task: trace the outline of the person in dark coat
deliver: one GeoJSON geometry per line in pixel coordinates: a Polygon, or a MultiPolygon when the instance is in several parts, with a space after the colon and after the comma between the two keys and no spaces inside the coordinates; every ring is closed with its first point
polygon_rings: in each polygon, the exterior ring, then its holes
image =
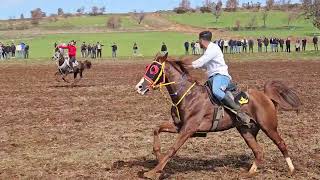
{"type": "Polygon", "coordinates": [[[302,38],[302,51],[305,51],[306,50],[307,40],[305,37],[303,40],[302,38]]]}
{"type": "Polygon", "coordinates": [[[251,39],[250,38],[248,42],[249,48],[249,52],[252,52],[253,54],[254,41],[251,39]]]}
{"type": "Polygon", "coordinates": [[[319,37],[315,36],[313,38],[314,49],[317,51],[318,51],[318,38],[319,37]]]}
{"type": "Polygon", "coordinates": [[[190,44],[187,40],[184,44],[185,52],[186,55],[190,54],[189,53],[189,46],[190,44]]]}
{"type": "Polygon", "coordinates": [[[268,51],[269,40],[265,37],[263,42],[265,47],[265,52],[269,52],[268,51]]]}
{"type": "Polygon", "coordinates": [[[281,51],[282,52],[283,52],[284,42],[284,41],[285,40],[281,39],[280,38],[279,43],[281,51]]]}
{"type": "Polygon", "coordinates": [[[285,41],[286,47],[286,52],[291,53],[291,42],[290,38],[287,38],[286,43],[285,41]]]}

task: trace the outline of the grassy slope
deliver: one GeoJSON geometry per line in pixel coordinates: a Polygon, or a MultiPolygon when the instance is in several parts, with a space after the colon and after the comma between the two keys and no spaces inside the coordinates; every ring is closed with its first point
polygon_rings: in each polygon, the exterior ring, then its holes
{"type": "MultiPolygon", "coordinates": [[[[256,37],[265,35],[268,36],[292,36],[309,36],[315,33],[320,33],[320,31],[313,27],[312,23],[306,20],[302,17],[300,17],[291,22],[289,28],[287,27],[288,23],[287,18],[288,16],[286,12],[278,11],[271,11],[268,16],[266,23],[267,28],[260,28],[256,30],[231,31],[232,33],[241,35],[246,36],[254,36],[256,37]]],[[[240,20],[242,26],[247,26],[248,23],[253,16],[256,16],[257,20],[258,27],[263,27],[262,12],[254,12],[241,11],[237,12],[224,12],[217,23],[213,15],[209,13],[195,13],[181,14],[181,15],[173,13],[165,15],[171,20],[183,24],[207,28],[217,28],[228,29],[234,27],[237,20],[240,20]]]]}

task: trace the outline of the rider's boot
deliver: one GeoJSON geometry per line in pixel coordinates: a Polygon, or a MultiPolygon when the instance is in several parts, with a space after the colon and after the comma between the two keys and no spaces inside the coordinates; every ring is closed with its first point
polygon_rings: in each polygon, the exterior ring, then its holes
{"type": "Polygon", "coordinates": [[[250,128],[251,126],[250,120],[251,120],[250,116],[245,113],[246,112],[241,111],[241,109],[240,105],[236,104],[232,98],[228,95],[226,94],[224,98],[223,98],[221,102],[228,107],[235,111],[235,113],[239,118],[241,121],[240,123],[250,128]]]}
{"type": "Polygon", "coordinates": [[[69,62],[69,66],[70,68],[69,69],[69,73],[73,73],[74,71],[73,62],[69,62]]]}

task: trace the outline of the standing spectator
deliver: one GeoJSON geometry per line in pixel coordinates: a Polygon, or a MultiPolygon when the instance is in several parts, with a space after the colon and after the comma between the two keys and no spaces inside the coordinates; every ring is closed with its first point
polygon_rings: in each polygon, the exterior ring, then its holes
{"type": "Polygon", "coordinates": [[[87,47],[85,42],[83,42],[81,46],[81,57],[83,58],[87,57],[87,47]]]}
{"type": "Polygon", "coordinates": [[[97,46],[93,44],[92,43],[91,53],[91,57],[92,59],[96,59],[97,55],[97,46]]]}
{"type": "Polygon", "coordinates": [[[228,53],[229,40],[228,42],[228,40],[224,40],[224,51],[222,52],[228,53]]]}
{"type": "Polygon", "coordinates": [[[299,39],[297,39],[296,42],[295,46],[296,50],[296,52],[300,52],[301,48],[300,50],[301,46],[301,43],[299,39]]]}
{"type": "Polygon", "coordinates": [[[233,52],[233,40],[231,38],[228,43],[229,47],[230,54],[234,53],[233,52]]]}
{"type": "Polygon", "coordinates": [[[263,42],[265,47],[265,52],[268,52],[267,47],[268,49],[269,41],[266,37],[265,37],[263,42]]]}
{"type": "Polygon", "coordinates": [[[195,42],[193,40],[191,44],[192,51],[192,55],[193,55],[197,54],[195,52],[195,42]]]}
{"type": "Polygon", "coordinates": [[[29,48],[30,48],[28,44],[26,44],[25,47],[25,52],[24,56],[25,54],[24,58],[27,59],[29,58],[29,48]]]}
{"type": "Polygon", "coordinates": [[[290,38],[287,38],[286,43],[285,41],[286,45],[286,52],[291,53],[291,42],[290,38]]]}
{"type": "Polygon", "coordinates": [[[316,36],[313,37],[313,42],[315,51],[318,51],[318,37],[316,36]]]}
{"type": "Polygon", "coordinates": [[[281,52],[283,52],[284,42],[285,41],[281,38],[279,41],[281,52]]]}
{"type": "Polygon", "coordinates": [[[138,47],[136,41],[133,46],[133,55],[136,56],[138,55],[138,47]]]}
{"type": "Polygon", "coordinates": [[[195,53],[196,55],[200,55],[201,47],[199,42],[198,40],[195,44],[195,53]]]}
{"type": "Polygon", "coordinates": [[[22,49],[21,44],[18,44],[16,47],[16,54],[17,58],[21,58],[21,53],[22,49]]]}
{"type": "Polygon", "coordinates": [[[97,42],[97,58],[101,58],[102,56],[102,46],[105,46],[99,43],[101,42],[97,42]]]}
{"type": "Polygon", "coordinates": [[[263,44],[262,42],[262,38],[258,38],[257,40],[258,44],[258,52],[262,52],[262,48],[263,44]]]}
{"type": "Polygon", "coordinates": [[[88,44],[87,49],[87,56],[85,57],[92,57],[92,48],[91,44],[88,44]]]}
{"type": "Polygon", "coordinates": [[[3,60],[3,53],[2,55],[3,51],[3,45],[0,41],[0,60],[3,60]]]}
{"type": "Polygon", "coordinates": [[[184,43],[185,53],[187,56],[189,53],[189,45],[190,45],[188,41],[187,41],[184,43]]]}
{"type": "Polygon", "coordinates": [[[247,43],[248,45],[247,39],[243,39],[242,42],[242,52],[246,52],[247,54],[247,43]]]}
{"type": "Polygon", "coordinates": [[[305,37],[302,41],[302,51],[305,51],[306,50],[307,40],[305,37]]]}
{"type": "Polygon", "coordinates": [[[270,44],[271,52],[274,52],[274,38],[271,37],[269,41],[270,41],[270,44]]]}
{"type": "Polygon", "coordinates": [[[237,53],[241,53],[241,50],[242,44],[241,40],[239,40],[235,43],[238,43],[236,44],[237,48],[237,53]]]}
{"type": "Polygon", "coordinates": [[[113,43],[112,47],[111,45],[112,49],[112,57],[115,58],[117,57],[117,52],[118,48],[116,44],[117,43],[113,43]]]}
{"type": "Polygon", "coordinates": [[[25,43],[21,42],[21,58],[24,58],[25,56],[25,43]]]}
{"type": "Polygon", "coordinates": [[[279,44],[279,40],[276,38],[274,38],[273,41],[274,48],[274,52],[278,52],[280,50],[278,48],[279,44]]]}
{"type": "Polygon", "coordinates": [[[13,42],[11,45],[11,55],[13,59],[15,57],[16,47],[13,42]]]}
{"type": "Polygon", "coordinates": [[[11,56],[11,51],[12,53],[11,49],[11,46],[8,44],[7,43],[6,50],[6,57],[8,60],[11,56]]]}
{"type": "Polygon", "coordinates": [[[248,42],[249,48],[249,52],[252,52],[253,53],[254,42],[251,38],[248,42]]]}
{"type": "Polygon", "coordinates": [[[224,43],[225,43],[223,39],[220,39],[219,44],[220,50],[221,48],[222,54],[224,51],[224,43]]]}
{"type": "Polygon", "coordinates": [[[165,43],[163,42],[161,47],[161,51],[162,53],[166,53],[167,51],[167,47],[165,43]]]}

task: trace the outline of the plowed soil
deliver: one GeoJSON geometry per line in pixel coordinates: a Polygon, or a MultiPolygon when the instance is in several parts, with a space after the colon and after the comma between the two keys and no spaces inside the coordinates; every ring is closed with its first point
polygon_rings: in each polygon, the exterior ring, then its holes
{"type": "MultiPolygon", "coordinates": [[[[0,179],[139,179],[143,173],[155,167],[156,163],[155,158],[152,153],[153,130],[161,122],[169,118],[169,112],[170,106],[157,91],[151,92],[146,96],[141,96],[134,91],[134,87],[143,74],[147,61],[131,62],[127,61],[117,62],[106,62],[93,62],[93,68],[85,72],[83,80],[73,87],[63,82],[56,82],[53,76],[56,68],[54,64],[1,64],[0,73],[0,179]]],[[[320,62],[314,61],[269,61],[259,62],[230,62],[230,71],[234,78],[241,86],[262,89],[265,82],[272,79],[281,80],[297,91],[304,104],[302,111],[298,116],[295,112],[279,112],[279,131],[286,142],[297,172],[290,178],[287,174],[288,168],[285,161],[277,147],[261,131],[258,136],[258,140],[264,149],[265,155],[264,165],[253,179],[320,179],[320,62]]],[[[205,138],[192,138],[186,143],[168,164],[163,173],[163,178],[180,179],[243,179],[253,159],[253,154],[235,129],[228,131],[210,134],[205,138]]],[[[173,142],[176,135],[164,133],[161,137],[163,150],[167,150],[173,142]]]]}

